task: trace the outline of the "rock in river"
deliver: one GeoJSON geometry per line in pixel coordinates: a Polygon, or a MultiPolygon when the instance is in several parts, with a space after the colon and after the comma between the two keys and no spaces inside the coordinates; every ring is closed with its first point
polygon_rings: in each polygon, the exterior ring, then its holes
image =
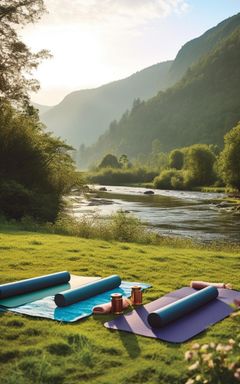
{"type": "Polygon", "coordinates": [[[146,195],[154,195],[154,191],[150,190],[148,190],[143,193],[146,195]]]}

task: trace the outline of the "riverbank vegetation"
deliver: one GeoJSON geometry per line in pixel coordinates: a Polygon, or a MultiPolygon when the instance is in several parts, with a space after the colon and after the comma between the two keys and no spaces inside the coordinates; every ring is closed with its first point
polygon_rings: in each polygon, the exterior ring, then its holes
{"type": "MultiPolygon", "coordinates": [[[[112,384],[113,380],[119,384],[132,383],[154,383],[185,384],[189,376],[188,363],[184,358],[185,352],[191,349],[192,341],[176,345],[123,332],[111,332],[103,327],[103,323],[112,317],[108,316],[97,317],[93,315],[85,321],[80,321],[73,324],[66,324],[2,312],[0,328],[1,347],[0,356],[0,381],[9,384],[63,384],[67,383],[74,384],[86,382],[93,384],[112,384]]],[[[57,235],[26,232],[17,230],[13,227],[1,226],[1,267],[4,272],[0,278],[1,283],[12,281],[62,270],[68,270],[73,274],[95,276],[106,276],[117,273],[124,279],[131,281],[143,281],[152,284],[152,288],[144,292],[144,303],[149,302],[170,291],[188,285],[192,279],[222,281],[233,284],[234,289],[240,289],[239,280],[239,251],[218,249],[185,248],[170,244],[161,246],[112,242],[57,235]]],[[[206,344],[212,342],[225,344],[239,333],[239,326],[233,318],[228,318],[194,338],[194,343],[206,344]]],[[[217,382],[222,383],[220,375],[217,382]]]]}
{"type": "Polygon", "coordinates": [[[116,212],[118,213],[110,215],[107,220],[102,220],[97,214],[90,216],[83,216],[76,219],[68,214],[61,214],[54,223],[49,222],[45,223],[38,222],[30,217],[26,217],[21,220],[7,220],[3,218],[0,219],[0,231],[26,231],[47,234],[56,234],[66,236],[74,236],[83,239],[100,239],[111,242],[115,241],[160,246],[167,246],[181,248],[196,248],[206,250],[223,250],[236,252],[240,251],[240,247],[239,243],[223,241],[212,241],[204,242],[189,238],[179,236],[161,235],[151,230],[139,219],[134,215],[121,211],[116,212]]]}
{"type": "Polygon", "coordinates": [[[240,188],[240,123],[225,135],[224,140],[225,145],[222,151],[217,146],[204,144],[197,144],[187,147],[175,149],[168,153],[164,153],[160,151],[161,144],[155,141],[152,152],[149,156],[144,158],[142,165],[139,160],[134,163],[129,161],[126,155],[122,155],[125,160],[125,164],[118,161],[117,157],[111,154],[106,155],[98,166],[88,173],[88,181],[94,183],[116,185],[143,183],[152,183],[153,187],[160,189],[193,190],[199,189],[204,191],[207,188],[223,191],[224,189],[238,192],[240,188]]]}

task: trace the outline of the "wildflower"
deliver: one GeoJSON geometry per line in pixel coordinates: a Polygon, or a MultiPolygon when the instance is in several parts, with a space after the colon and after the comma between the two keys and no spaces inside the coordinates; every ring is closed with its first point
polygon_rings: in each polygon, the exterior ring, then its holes
{"type": "Polygon", "coordinates": [[[189,378],[185,384],[194,384],[195,382],[195,380],[194,380],[190,378],[190,380],[189,378]]]}
{"type": "Polygon", "coordinates": [[[208,361],[208,367],[211,368],[209,369],[214,368],[214,363],[212,359],[208,361]]]}
{"type": "Polygon", "coordinates": [[[230,345],[233,345],[237,342],[233,339],[229,339],[228,342],[230,345]]]}
{"type": "Polygon", "coordinates": [[[240,381],[240,369],[239,369],[234,373],[234,377],[238,380],[240,381]]]}
{"type": "Polygon", "coordinates": [[[185,359],[186,361],[190,361],[193,357],[193,352],[191,351],[186,351],[185,354],[185,359]]]}
{"type": "Polygon", "coordinates": [[[233,345],[227,345],[224,347],[224,351],[227,352],[231,351],[233,347],[231,346],[233,345]]]}
{"type": "Polygon", "coordinates": [[[199,361],[196,361],[195,363],[190,366],[189,366],[188,370],[192,371],[193,370],[197,369],[199,366],[199,361]]]}
{"type": "Polygon", "coordinates": [[[192,349],[195,350],[199,349],[200,348],[200,344],[199,343],[195,343],[192,345],[192,349]]]}
{"type": "Polygon", "coordinates": [[[209,346],[208,344],[203,344],[200,349],[201,352],[206,352],[208,350],[209,346]]]}
{"type": "Polygon", "coordinates": [[[206,362],[210,360],[212,356],[212,353],[207,353],[209,354],[203,354],[202,357],[204,362],[206,362]]]}
{"type": "Polygon", "coordinates": [[[219,343],[216,348],[216,351],[220,352],[224,351],[224,346],[220,343],[219,343]]]}

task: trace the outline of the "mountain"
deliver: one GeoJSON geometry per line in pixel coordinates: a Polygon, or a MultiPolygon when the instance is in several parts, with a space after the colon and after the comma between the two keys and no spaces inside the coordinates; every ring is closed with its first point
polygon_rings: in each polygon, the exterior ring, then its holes
{"type": "Polygon", "coordinates": [[[72,93],[66,96],[62,102],[45,113],[41,115],[41,121],[47,126],[48,130],[54,132],[55,135],[60,136],[76,148],[83,143],[88,145],[96,141],[99,136],[106,130],[112,120],[120,118],[124,111],[132,106],[134,99],[139,98],[145,100],[155,95],[158,91],[167,87],[167,77],[172,61],[157,64],[138,72],[127,78],[107,84],[97,88],[78,91],[72,93]]]}
{"type": "Polygon", "coordinates": [[[51,106],[47,106],[36,103],[32,103],[32,104],[34,107],[34,108],[38,109],[39,113],[40,116],[48,111],[52,108],[51,106]]]}
{"type": "Polygon", "coordinates": [[[187,70],[188,68],[197,63],[200,58],[208,53],[212,50],[223,40],[232,34],[235,30],[239,28],[240,22],[240,14],[237,14],[223,21],[216,26],[205,32],[203,35],[188,42],[181,48],[176,57],[170,69],[169,76],[169,83],[173,84],[177,81],[180,80],[187,70]]]}
{"type": "MultiPolygon", "coordinates": [[[[188,69],[184,77],[174,86],[170,88],[165,92],[161,92],[151,99],[136,106],[127,114],[123,115],[119,122],[111,126],[107,132],[101,136],[95,145],[85,151],[88,160],[97,159],[107,152],[119,154],[125,153],[132,158],[137,156],[141,153],[150,153],[153,139],[159,139],[163,150],[167,151],[177,147],[187,146],[196,143],[205,143],[223,145],[223,135],[240,120],[240,14],[219,25],[219,35],[222,35],[223,25],[227,25],[231,35],[224,34],[224,39],[216,39],[216,44],[211,51],[201,57],[197,63],[188,69]],[[234,27],[228,23],[232,20],[234,27]]],[[[214,30],[215,36],[217,32],[217,26],[214,30]]]]}

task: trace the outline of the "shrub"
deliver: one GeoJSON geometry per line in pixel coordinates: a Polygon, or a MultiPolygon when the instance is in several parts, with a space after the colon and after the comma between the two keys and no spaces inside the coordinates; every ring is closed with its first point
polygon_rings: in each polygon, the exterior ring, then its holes
{"type": "Polygon", "coordinates": [[[145,168],[139,168],[134,167],[130,168],[118,169],[109,168],[105,168],[95,173],[92,173],[88,175],[89,182],[95,184],[93,183],[101,184],[118,185],[132,183],[140,183],[151,182],[156,175],[157,177],[157,172],[154,171],[150,171],[145,168]]]}
{"type": "Polygon", "coordinates": [[[227,186],[235,188],[240,190],[240,122],[236,127],[230,130],[224,137],[224,148],[220,155],[218,165],[220,173],[223,179],[227,186]]]}
{"type": "Polygon", "coordinates": [[[183,168],[184,162],[184,153],[183,151],[179,149],[174,149],[176,150],[172,150],[169,155],[169,166],[170,168],[174,168],[178,170],[181,170],[183,168]]]}
{"type": "Polygon", "coordinates": [[[175,169],[168,169],[170,170],[165,170],[161,172],[159,176],[155,177],[154,182],[154,187],[158,189],[173,189],[172,180],[173,178],[173,182],[177,183],[177,179],[179,180],[181,173],[182,172],[175,169]]]}

